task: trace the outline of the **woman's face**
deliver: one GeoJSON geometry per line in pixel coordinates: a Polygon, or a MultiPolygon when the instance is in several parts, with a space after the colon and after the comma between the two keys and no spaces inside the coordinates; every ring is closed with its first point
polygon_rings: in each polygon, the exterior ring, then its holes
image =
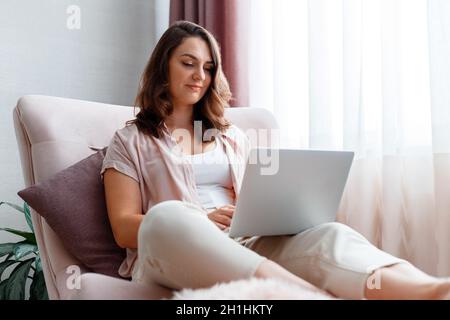
{"type": "Polygon", "coordinates": [[[199,101],[204,95],[208,89],[211,83],[211,75],[213,63],[208,45],[203,39],[196,37],[189,37],[184,40],[173,52],[169,60],[169,89],[174,107],[182,105],[193,105],[199,101]]]}

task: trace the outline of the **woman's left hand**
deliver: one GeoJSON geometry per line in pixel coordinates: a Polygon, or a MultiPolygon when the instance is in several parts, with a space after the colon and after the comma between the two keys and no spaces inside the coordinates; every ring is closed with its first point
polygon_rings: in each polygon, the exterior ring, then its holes
{"type": "Polygon", "coordinates": [[[229,227],[231,223],[231,220],[233,216],[235,208],[235,206],[231,204],[224,206],[212,211],[211,212],[207,214],[208,218],[212,221],[222,230],[223,230],[229,227]]]}

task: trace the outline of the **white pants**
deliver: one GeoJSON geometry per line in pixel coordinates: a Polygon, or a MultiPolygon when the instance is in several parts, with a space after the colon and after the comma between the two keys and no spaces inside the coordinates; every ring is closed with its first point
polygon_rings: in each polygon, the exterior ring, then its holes
{"type": "Polygon", "coordinates": [[[133,268],[132,279],[137,282],[153,282],[177,290],[184,288],[202,288],[211,286],[219,282],[227,282],[251,277],[262,262],[267,259],[274,261],[305,280],[341,298],[358,299],[364,298],[364,292],[367,280],[373,271],[379,268],[407,261],[395,257],[378,249],[360,234],[346,225],[337,222],[323,224],[291,236],[266,236],[247,238],[231,238],[217,227],[196,205],[186,202],[172,200],[162,202],[152,207],[143,220],[138,233],[138,258],[133,268]]]}

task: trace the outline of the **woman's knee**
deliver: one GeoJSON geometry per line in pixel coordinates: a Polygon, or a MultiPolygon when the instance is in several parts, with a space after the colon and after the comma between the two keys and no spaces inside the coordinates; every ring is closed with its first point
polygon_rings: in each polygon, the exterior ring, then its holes
{"type": "Polygon", "coordinates": [[[320,234],[322,238],[328,238],[334,242],[339,239],[345,240],[346,239],[353,239],[357,238],[361,240],[366,240],[363,236],[355,230],[347,225],[337,222],[331,222],[329,223],[325,223],[317,227],[316,231],[320,234]]]}
{"type": "Polygon", "coordinates": [[[356,232],[355,230],[348,226],[342,223],[338,222],[328,222],[330,223],[325,223],[318,226],[318,231],[325,233],[334,234],[342,234],[356,232]]]}
{"type": "Polygon", "coordinates": [[[196,224],[196,218],[202,218],[202,213],[196,210],[182,201],[174,200],[167,201],[161,202],[149,209],[144,218],[139,229],[138,239],[138,243],[167,243],[167,239],[177,239],[179,240],[185,237],[191,237],[196,224]]]}
{"type": "Polygon", "coordinates": [[[347,247],[347,245],[355,241],[359,243],[364,242],[364,243],[368,242],[362,235],[350,227],[344,224],[336,222],[331,222],[322,224],[298,234],[294,239],[299,246],[313,255],[329,255],[330,253],[335,251],[336,247],[343,248],[347,247]]]}

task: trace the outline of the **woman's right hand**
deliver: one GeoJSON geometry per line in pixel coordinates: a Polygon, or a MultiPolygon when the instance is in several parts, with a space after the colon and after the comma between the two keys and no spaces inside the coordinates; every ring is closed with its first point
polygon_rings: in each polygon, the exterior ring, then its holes
{"type": "Polygon", "coordinates": [[[235,207],[234,205],[229,204],[212,211],[207,214],[208,218],[214,222],[221,230],[223,230],[229,227],[234,213],[235,207]]]}

